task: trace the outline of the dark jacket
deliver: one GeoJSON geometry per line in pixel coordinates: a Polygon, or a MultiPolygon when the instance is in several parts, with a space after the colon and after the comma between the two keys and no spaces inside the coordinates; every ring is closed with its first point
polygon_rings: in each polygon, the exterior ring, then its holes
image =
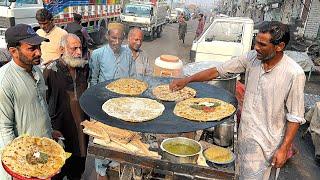
{"type": "Polygon", "coordinates": [[[83,27],[78,23],[74,22],[67,24],[65,28],[65,30],[69,33],[75,34],[76,35],[80,38],[81,42],[83,48],[87,46],[83,35],[81,30],[82,30],[83,27]]]}
{"type": "Polygon", "coordinates": [[[47,101],[49,110],[49,114],[51,119],[52,128],[61,132],[66,140],[64,142],[65,146],[65,150],[72,153],[73,155],[82,157],[86,156],[86,152],[88,140],[88,136],[83,133],[80,123],[85,120],[89,118],[84,112],[81,108],[79,103],[79,99],[82,94],[87,88],[88,84],[87,82],[89,74],[89,69],[87,64],[84,68],[76,68],[76,77],[74,81],[70,74],[67,66],[60,59],[52,63],[55,63],[51,69],[46,68],[43,73],[46,84],[48,86],[47,95],[47,101]]]}

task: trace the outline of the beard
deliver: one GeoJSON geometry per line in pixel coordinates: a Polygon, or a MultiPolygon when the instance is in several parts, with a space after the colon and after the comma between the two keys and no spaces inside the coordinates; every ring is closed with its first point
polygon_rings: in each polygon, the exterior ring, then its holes
{"type": "Polygon", "coordinates": [[[41,56],[36,57],[31,60],[29,60],[27,56],[26,56],[19,50],[18,49],[19,57],[20,61],[26,65],[39,65],[40,63],[40,58],[41,56]]]}
{"type": "Polygon", "coordinates": [[[257,58],[263,62],[266,62],[274,58],[276,54],[276,52],[272,52],[272,53],[266,56],[259,58],[257,58]]]}
{"type": "Polygon", "coordinates": [[[62,58],[67,65],[74,68],[79,67],[83,68],[88,62],[89,61],[82,59],[84,58],[76,58],[71,56],[67,54],[64,54],[62,57],[62,58]]]}

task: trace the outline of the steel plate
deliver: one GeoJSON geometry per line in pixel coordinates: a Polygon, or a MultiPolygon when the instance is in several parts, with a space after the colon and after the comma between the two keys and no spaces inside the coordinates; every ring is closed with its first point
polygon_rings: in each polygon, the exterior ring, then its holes
{"type": "MultiPolygon", "coordinates": [[[[168,102],[157,100],[166,106],[163,114],[157,118],[146,122],[136,123],[127,122],[107,115],[102,109],[102,104],[111,98],[122,97],[124,96],[107,90],[105,86],[115,80],[109,80],[91,87],[84,92],[80,99],[81,108],[92,118],[111,126],[138,132],[150,133],[173,134],[173,133],[190,132],[202,129],[213,127],[232,118],[225,118],[219,121],[205,122],[200,122],[192,121],[176,116],[173,112],[176,102],[168,102]]],[[[232,104],[237,108],[237,101],[234,95],[223,89],[205,83],[195,82],[196,83],[191,83],[187,86],[194,88],[197,92],[196,97],[207,97],[219,99],[232,104]]],[[[136,78],[147,82],[149,86],[147,90],[141,95],[138,97],[144,97],[153,99],[157,99],[152,94],[153,87],[163,84],[171,83],[172,79],[173,78],[153,77],[145,76],[136,78]]]]}

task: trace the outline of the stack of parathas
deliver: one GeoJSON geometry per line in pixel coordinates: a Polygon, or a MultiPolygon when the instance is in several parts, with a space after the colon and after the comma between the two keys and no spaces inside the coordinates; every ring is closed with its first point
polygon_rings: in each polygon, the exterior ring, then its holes
{"type": "Polygon", "coordinates": [[[130,122],[142,122],[154,119],[159,116],[161,115],[165,108],[164,105],[154,100],[149,99],[145,98],[129,97],[119,97],[121,98],[116,98],[110,99],[107,101],[102,105],[102,109],[110,116],[130,122]]]}
{"type": "Polygon", "coordinates": [[[158,99],[165,101],[178,101],[194,97],[196,95],[196,91],[193,89],[189,87],[185,87],[182,89],[181,90],[172,92],[169,88],[169,84],[164,84],[166,85],[160,85],[154,88],[152,92],[154,96],[158,99]]]}
{"type": "Polygon", "coordinates": [[[65,162],[66,158],[66,154],[62,147],[58,143],[53,140],[44,137],[42,138],[38,137],[26,136],[22,136],[15,139],[8,145],[4,149],[2,153],[2,163],[14,173],[24,177],[31,178],[42,178],[46,179],[54,175],[61,169],[65,162]]]}
{"type": "Polygon", "coordinates": [[[199,121],[215,121],[220,120],[233,114],[236,109],[233,105],[218,99],[210,98],[191,98],[177,103],[174,109],[174,114],[180,117],[182,117],[190,120],[199,121]]]}
{"type": "Polygon", "coordinates": [[[143,93],[148,87],[148,84],[142,81],[136,79],[130,78],[122,78],[108,84],[106,87],[109,90],[116,93],[126,95],[139,95],[143,93]]]}

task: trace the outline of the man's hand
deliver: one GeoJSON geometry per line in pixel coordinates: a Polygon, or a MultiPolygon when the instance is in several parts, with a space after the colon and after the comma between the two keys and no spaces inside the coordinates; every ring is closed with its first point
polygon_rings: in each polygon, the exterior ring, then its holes
{"type": "Polygon", "coordinates": [[[59,140],[59,138],[63,137],[62,133],[61,132],[57,130],[53,130],[52,133],[52,138],[57,141],[59,140]]]}
{"type": "Polygon", "coordinates": [[[289,148],[281,146],[280,148],[276,150],[275,154],[273,156],[271,165],[277,168],[281,168],[285,163],[287,160],[287,156],[289,148]]]}
{"type": "Polygon", "coordinates": [[[170,90],[173,91],[177,91],[185,87],[189,82],[187,78],[182,78],[184,79],[176,79],[172,81],[169,85],[170,90]]]}

